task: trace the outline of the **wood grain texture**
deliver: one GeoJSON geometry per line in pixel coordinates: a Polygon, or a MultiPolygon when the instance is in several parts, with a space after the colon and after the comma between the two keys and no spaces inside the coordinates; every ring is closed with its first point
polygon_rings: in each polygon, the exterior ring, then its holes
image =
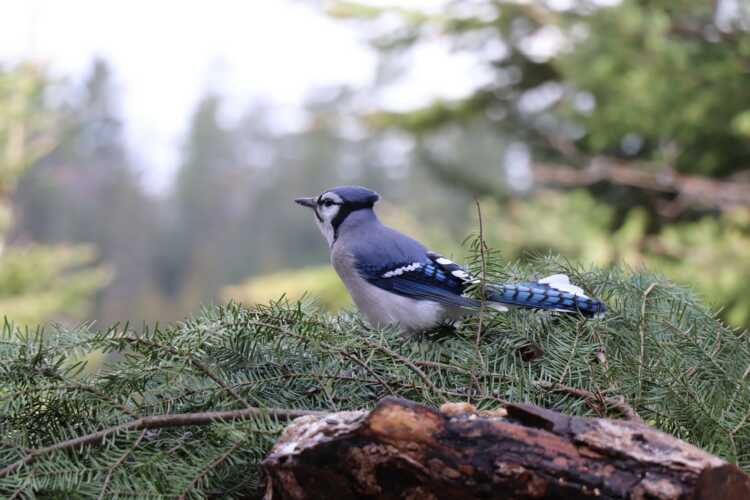
{"type": "Polygon", "coordinates": [[[498,412],[476,413],[470,405],[444,406],[443,412],[401,399],[385,398],[370,412],[347,412],[298,418],[288,427],[264,461],[268,482],[266,499],[287,500],[383,498],[388,499],[546,498],[667,499],[694,499],[719,498],[729,500],[750,498],[750,480],[741,470],[689,444],[637,422],[567,416],[531,405],[510,405],[498,412]]]}

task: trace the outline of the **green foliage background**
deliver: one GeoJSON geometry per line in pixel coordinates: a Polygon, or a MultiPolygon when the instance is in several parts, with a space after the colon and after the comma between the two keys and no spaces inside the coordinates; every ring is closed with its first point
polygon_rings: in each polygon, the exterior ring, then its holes
{"type": "Polygon", "coordinates": [[[17,324],[34,326],[51,318],[80,318],[88,314],[92,295],[107,283],[110,274],[107,268],[96,263],[97,257],[95,249],[85,245],[28,245],[6,246],[6,237],[13,226],[14,216],[11,199],[21,176],[34,162],[54,147],[58,125],[58,118],[53,111],[45,106],[43,95],[46,83],[41,70],[33,65],[20,65],[10,69],[0,68],[0,316],[11,315],[17,324]]]}
{"type": "MultiPolygon", "coordinates": [[[[0,99],[3,198],[0,228],[7,253],[19,252],[26,244],[60,245],[86,252],[91,282],[71,299],[24,309],[8,297],[0,312],[18,322],[96,320],[102,324],[178,321],[204,304],[232,299],[263,303],[284,293],[295,298],[311,291],[333,310],[346,304],[332,272],[326,272],[327,250],[312,221],[290,201],[339,184],[363,184],[383,194],[378,213],[390,224],[445,254],[461,256],[460,243],[475,224],[474,198],[480,198],[487,214],[486,239],[510,261],[527,261],[533,255],[559,254],[582,265],[647,267],[693,288],[733,326],[750,327],[748,206],[718,208],[684,201],[680,195],[602,181],[564,191],[534,180],[532,168],[539,165],[579,172],[604,161],[669,180],[675,173],[719,180],[750,191],[750,72],[750,13],[746,2],[735,2],[736,10],[697,0],[624,1],[605,6],[585,0],[524,2],[498,1],[448,1],[443,8],[377,7],[349,2],[326,2],[320,12],[354,28],[378,53],[373,84],[359,88],[314,89],[299,113],[305,116],[295,130],[277,127],[284,110],[259,97],[226,119],[227,100],[218,91],[205,94],[193,111],[176,164],[159,166],[176,172],[172,187],[156,196],[144,188],[138,151],[124,139],[117,71],[104,60],[94,61],[82,80],[52,80],[42,67],[5,68],[0,99]],[[420,57],[420,47],[444,45],[473,63],[484,77],[466,84],[466,94],[393,108],[383,96],[394,91],[420,57]],[[25,146],[18,149],[18,124],[24,125],[25,146]]],[[[14,284],[1,282],[0,296],[8,296],[14,284]]],[[[58,265],[78,270],[79,260],[58,265]]],[[[431,77],[451,79],[438,68],[431,77]]]]}

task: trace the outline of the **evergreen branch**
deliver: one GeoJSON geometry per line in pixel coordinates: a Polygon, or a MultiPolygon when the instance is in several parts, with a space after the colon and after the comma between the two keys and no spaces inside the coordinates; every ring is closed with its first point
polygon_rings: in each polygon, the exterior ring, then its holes
{"type": "MultiPolygon", "coordinates": [[[[695,406],[699,411],[690,416],[692,420],[697,420],[697,413],[699,413],[704,417],[710,421],[715,428],[727,434],[731,434],[731,429],[717,419],[706,404],[706,401],[696,395],[693,386],[685,378],[687,374],[683,373],[678,373],[672,365],[664,365],[664,368],[668,375],[670,380],[679,384],[681,391],[674,391],[679,393],[681,400],[686,394],[695,404],[695,406]]],[[[664,352],[667,347],[664,343],[657,339],[656,341],[664,352]]]]}
{"type": "MultiPolygon", "coordinates": [[[[437,368],[441,368],[450,370],[467,375],[472,379],[472,383],[479,389],[481,389],[480,383],[476,375],[473,371],[464,369],[456,366],[443,363],[425,360],[419,360],[414,363],[419,366],[428,366],[437,368]]],[[[485,375],[492,376],[503,376],[498,374],[489,373],[485,375]]]]}
{"type": "Polygon", "coordinates": [[[278,418],[289,419],[310,415],[319,416],[326,416],[329,412],[309,410],[300,410],[250,407],[242,410],[158,415],[146,416],[96,432],[70,439],[48,446],[31,450],[21,459],[5,467],[0,470],[0,478],[5,477],[15,472],[18,468],[33,463],[40,457],[61,450],[77,448],[89,444],[95,444],[112,435],[123,431],[149,429],[171,428],[178,427],[207,425],[221,421],[245,420],[253,417],[267,415],[278,418]]]}
{"type": "Polygon", "coordinates": [[[132,446],[127,449],[109,470],[105,478],[98,500],[103,500],[114,470],[122,464],[133,450],[135,450],[142,440],[146,434],[148,429],[143,429],[135,441],[132,446]]]}
{"type": "Polygon", "coordinates": [[[486,265],[486,244],[484,238],[483,223],[480,202],[475,199],[477,212],[479,233],[478,238],[480,262],[481,266],[481,297],[477,331],[476,335],[475,348],[481,368],[484,368],[485,364],[479,348],[480,342],[482,336],[483,320],[486,303],[486,284],[487,280],[486,265]]]}
{"type": "Polygon", "coordinates": [[[188,485],[181,493],[178,498],[180,500],[184,500],[189,492],[213,469],[220,465],[235,451],[244,443],[238,441],[220,456],[204,468],[200,472],[188,485]]]}
{"type": "Polygon", "coordinates": [[[115,400],[102,391],[92,386],[73,382],[69,382],[67,385],[75,389],[91,393],[101,398],[128,415],[136,419],[138,416],[131,408],[115,400]]]}
{"type": "MultiPolygon", "coordinates": [[[[89,374],[83,381],[63,363],[69,347],[80,335],[73,330],[38,337],[10,337],[0,344],[0,377],[5,393],[0,402],[0,468],[0,496],[32,497],[41,494],[60,497],[146,494],[174,498],[191,482],[187,497],[219,491],[241,497],[257,497],[263,470],[259,463],[278,435],[280,418],[252,416],[273,412],[262,408],[291,408],[285,418],[310,414],[305,408],[328,410],[332,400],[343,411],[368,407],[376,396],[390,393],[430,405],[445,399],[490,407],[497,402],[542,400],[569,415],[612,415],[636,421],[644,411],[661,430],[689,440],[745,467],[750,467],[750,391],[750,351],[746,335],[725,326],[689,292],[645,271],[633,273],[616,269],[581,271],[550,256],[525,264],[499,264],[490,248],[485,254],[488,285],[496,278],[525,280],[530,274],[564,270],[583,286],[608,297],[611,313],[602,321],[579,322],[518,310],[484,318],[480,343],[476,343],[477,318],[457,325],[457,336],[404,338],[396,335],[379,335],[349,315],[333,317],[284,301],[249,308],[236,304],[204,309],[198,316],[138,341],[103,334],[92,337],[77,351],[106,350],[131,351],[106,372],[89,374]],[[518,354],[519,347],[532,342],[546,354],[533,360],[518,354]],[[244,444],[220,464],[210,465],[238,440],[244,444]],[[239,406],[231,391],[248,399],[258,412],[239,406]],[[185,414],[189,420],[166,424],[142,419],[179,418],[185,414]],[[151,428],[135,449],[133,443],[140,432],[151,428]],[[117,403],[140,415],[131,419],[117,403]],[[487,365],[479,368],[477,347],[487,365]],[[207,370],[201,369],[191,357],[198,358],[207,370]],[[591,370],[594,359],[604,368],[591,370]]],[[[481,253],[476,236],[472,243],[472,272],[479,278],[481,253]]]]}
{"type": "MultiPolygon", "coordinates": [[[[428,387],[438,394],[444,394],[426,375],[423,371],[406,358],[382,345],[373,342],[366,338],[361,339],[371,347],[380,350],[403,363],[408,367],[422,379],[428,387]]],[[[276,329],[281,332],[305,341],[304,338],[288,330],[275,325],[262,322],[252,322],[255,324],[276,329]]],[[[352,359],[345,351],[337,350],[343,356],[352,359]]],[[[330,344],[323,342],[322,345],[327,348],[336,349],[330,344]]],[[[371,372],[378,380],[383,380],[378,376],[371,372]]],[[[388,385],[383,381],[383,385],[388,389],[388,385]]],[[[354,361],[362,364],[358,360],[354,361]]],[[[368,366],[368,371],[370,371],[368,366]]]]}
{"type": "Polygon", "coordinates": [[[558,384],[562,384],[570,370],[570,368],[575,358],[578,354],[578,350],[577,350],[580,337],[580,325],[578,322],[576,325],[576,332],[567,362],[558,380],[558,384]]]}
{"type": "MultiPolygon", "coordinates": [[[[395,395],[393,389],[378,375],[370,367],[355,356],[337,348],[323,341],[321,345],[328,349],[336,351],[344,357],[353,361],[361,366],[385,387],[391,395],[395,395]]],[[[253,324],[260,326],[274,329],[284,334],[298,339],[299,340],[305,341],[305,338],[285,328],[264,322],[252,321],[253,324]]]]}
{"type": "Polygon", "coordinates": [[[745,426],[747,422],[750,417],[750,409],[748,409],[748,411],[744,413],[744,415],[741,420],[737,424],[730,432],[730,435],[733,436],[738,433],[740,429],[745,426]]]}
{"type": "Polygon", "coordinates": [[[373,342],[368,339],[364,338],[364,342],[374,348],[379,350],[396,359],[412,370],[413,372],[417,374],[430,389],[437,394],[441,394],[446,402],[448,401],[445,397],[444,391],[440,390],[427,376],[422,370],[411,361],[405,357],[397,353],[382,345],[373,342]]]}
{"type": "Polygon", "coordinates": [[[700,352],[703,356],[717,371],[723,375],[726,380],[730,380],[731,378],[724,367],[719,363],[717,363],[716,356],[718,353],[718,346],[714,353],[707,352],[701,343],[697,342],[695,338],[689,334],[689,330],[684,332],[672,324],[668,321],[663,321],[662,323],[684,336],[687,341],[700,352]]]}
{"type": "Polygon", "coordinates": [[[602,397],[601,395],[584,389],[571,387],[566,385],[539,381],[535,381],[534,385],[550,391],[567,393],[584,399],[590,401],[603,402],[619,411],[624,416],[626,420],[633,421],[639,423],[643,423],[642,419],[638,414],[625,400],[624,396],[614,397],[602,397]]]}
{"type": "Polygon", "coordinates": [[[240,403],[245,405],[247,409],[254,408],[244,398],[216,375],[202,362],[190,355],[191,362],[201,370],[212,380],[218,385],[230,393],[233,398],[240,403]]]}
{"type": "MultiPolygon", "coordinates": [[[[327,378],[328,379],[364,383],[376,385],[378,384],[386,386],[392,395],[396,395],[383,379],[372,371],[371,374],[377,378],[371,379],[339,375],[329,375],[327,374],[315,375],[308,373],[291,372],[283,376],[268,378],[263,382],[274,382],[291,380],[295,378],[304,379],[304,378],[313,379],[327,378]]],[[[167,398],[151,404],[139,406],[142,409],[151,409],[157,406],[176,402],[187,397],[201,394],[210,393],[215,390],[209,387],[198,389],[189,389],[173,397],[167,398]]],[[[258,383],[255,381],[251,381],[233,385],[232,388],[237,389],[258,383]]],[[[368,366],[347,353],[341,354],[359,363],[364,368],[371,370],[368,366]]]]}
{"type": "Polygon", "coordinates": [[[123,337],[126,341],[131,342],[139,343],[167,351],[176,356],[186,356],[194,366],[199,369],[218,385],[231,394],[233,398],[249,409],[253,408],[240,394],[235,391],[209,369],[207,365],[190,354],[184,354],[173,347],[144,339],[136,337],[123,337]]]}
{"type": "Polygon", "coordinates": [[[328,408],[332,411],[338,411],[337,406],[330,392],[319,376],[316,374],[311,374],[313,379],[317,382],[325,396],[328,404],[328,408]]]}
{"type": "Polygon", "coordinates": [[[645,325],[646,321],[645,317],[646,311],[646,302],[649,295],[657,285],[655,281],[645,290],[643,294],[640,312],[641,314],[639,326],[640,344],[640,350],[638,370],[638,379],[639,383],[638,398],[639,402],[642,397],[642,375],[645,362],[645,325]]]}
{"type": "Polygon", "coordinates": [[[363,368],[369,373],[388,391],[390,395],[394,396],[396,395],[393,390],[388,383],[384,380],[366,364],[360,360],[357,356],[345,352],[341,352],[343,356],[351,360],[363,368]]]}

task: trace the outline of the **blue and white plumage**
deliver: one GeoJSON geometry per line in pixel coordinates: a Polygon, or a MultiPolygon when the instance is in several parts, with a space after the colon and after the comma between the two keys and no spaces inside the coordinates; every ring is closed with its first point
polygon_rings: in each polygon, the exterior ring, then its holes
{"type": "MultiPolygon", "coordinates": [[[[378,220],[373,208],[380,195],[363,187],[345,186],[328,190],[314,198],[299,198],[294,201],[313,210],[317,224],[329,244],[332,264],[347,288],[354,302],[370,324],[376,327],[395,325],[407,332],[423,331],[436,327],[445,321],[457,319],[478,309],[480,302],[465,295],[466,289],[476,280],[458,265],[436,253],[429,251],[417,241],[395,230],[385,226],[378,220]]],[[[601,301],[588,297],[581,288],[571,284],[567,276],[558,274],[532,282],[505,284],[487,284],[486,292],[489,305],[502,311],[508,306],[569,312],[579,312],[587,316],[601,315],[607,309],[601,301]]]]}

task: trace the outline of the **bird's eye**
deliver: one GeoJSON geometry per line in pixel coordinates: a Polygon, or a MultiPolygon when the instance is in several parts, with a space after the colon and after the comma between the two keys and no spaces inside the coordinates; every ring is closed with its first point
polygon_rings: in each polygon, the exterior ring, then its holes
{"type": "Polygon", "coordinates": [[[325,207],[329,207],[335,204],[334,203],[332,200],[328,199],[326,199],[323,203],[323,204],[325,207]]]}

